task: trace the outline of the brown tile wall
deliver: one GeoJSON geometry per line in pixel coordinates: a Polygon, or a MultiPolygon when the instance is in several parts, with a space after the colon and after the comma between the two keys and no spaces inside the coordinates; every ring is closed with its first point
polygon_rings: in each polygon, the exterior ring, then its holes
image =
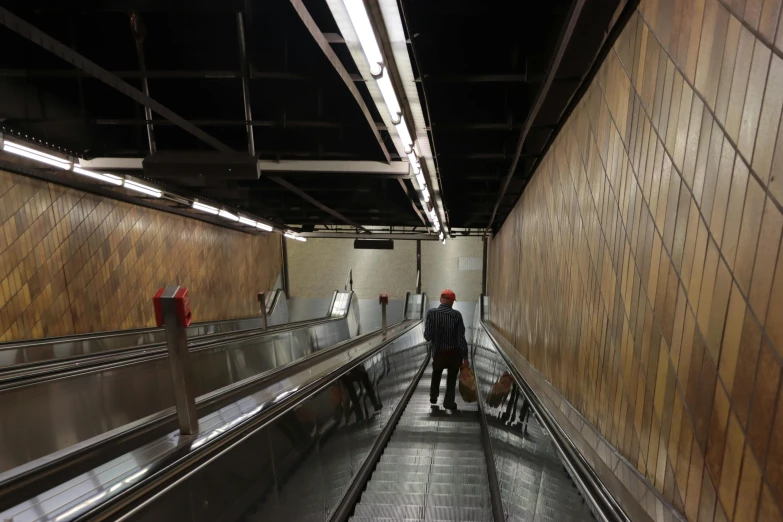
{"type": "Polygon", "coordinates": [[[133,205],[6,172],[0,170],[0,342],[90,332],[154,326],[154,313],[151,300],[156,289],[169,283],[189,287],[194,321],[206,321],[257,315],[255,295],[258,290],[271,288],[281,269],[280,235],[254,235],[233,231],[181,216],[133,205]]]}
{"type": "Polygon", "coordinates": [[[783,102],[783,24],[780,0],[644,0],[541,164],[526,192],[492,243],[488,267],[492,323],[666,500],[693,522],[783,520],[783,395],[780,391],[783,354],[783,257],[780,253],[783,227],[783,131],[779,131],[783,102]]]}

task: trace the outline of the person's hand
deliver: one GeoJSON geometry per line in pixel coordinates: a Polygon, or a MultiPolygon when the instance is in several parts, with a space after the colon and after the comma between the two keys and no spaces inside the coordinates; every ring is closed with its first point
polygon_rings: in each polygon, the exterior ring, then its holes
{"type": "Polygon", "coordinates": [[[469,361],[468,359],[464,359],[462,364],[463,364],[464,367],[469,367],[469,361]]]}

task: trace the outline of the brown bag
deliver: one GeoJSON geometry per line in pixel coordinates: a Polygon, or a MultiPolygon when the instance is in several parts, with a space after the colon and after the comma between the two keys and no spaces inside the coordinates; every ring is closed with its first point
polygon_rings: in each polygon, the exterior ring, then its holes
{"type": "Polygon", "coordinates": [[[493,386],[491,391],[487,398],[488,405],[492,407],[498,407],[508,395],[510,392],[514,381],[508,372],[504,372],[504,373],[493,386]]]}
{"type": "Polygon", "coordinates": [[[473,370],[468,366],[466,365],[461,368],[459,378],[459,389],[462,399],[467,403],[477,402],[477,393],[475,377],[473,370]]]}

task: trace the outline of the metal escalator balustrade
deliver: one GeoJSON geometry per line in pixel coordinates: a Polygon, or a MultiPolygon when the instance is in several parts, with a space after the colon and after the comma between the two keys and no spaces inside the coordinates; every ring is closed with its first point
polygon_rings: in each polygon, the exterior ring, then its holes
{"type": "Polygon", "coordinates": [[[571,521],[596,519],[602,522],[630,522],[630,519],[541,401],[510,361],[484,321],[489,303],[484,295],[476,307],[473,350],[479,387],[485,395],[506,371],[514,379],[511,394],[498,407],[485,407],[506,520],[556,520],[571,521]]]}
{"type": "MultiPolygon", "coordinates": [[[[497,407],[485,405],[488,427],[506,520],[511,521],[545,520],[572,522],[594,519],[582,496],[566,470],[550,438],[541,427],[518,389],[512,389],[511,394],[497,407]]],[[[488,396],[492,387],[508,368],[498,353],[479,342],[474,347],[474,362],[478,383],[484,396],[488,396]]]]}
{"type": "MultiPolygon", "coordinates": [[[[174,417],[174,400],[167,353],[163,347],[159,353],[143,354],[131,360],[125,359],[83,369],[78,368],[0,385],[0,417],[14,421],[0,423],[0,438],[4,441],[0,453],[0,498],[36,482],[33,478],[46,473],[68,473],[73,461],[92,461],[108,447],[127,448],[139,437],[146,438],[164,432],[174,417]]],[[[311,355],[350,339],[359,328],[358,307],[349,295],[347,310],[342,318],[302,324],[276,331],[262,331],[257,335],[193,348],[190,353],[198,409],[210,411],[222,403],[224,393],[248,380],[267,376],[311,355]]],[[[0,499],[0,509],[6,504],[0,499]]]]}
{"type": "Polygon", "coordinates": [[[198,436],[185,438],[174,432],[88,472],[0,514],[0,519],[29,520],[119,519],[124,520],[228,520],[260,516],[265,520],[324,520],[347,489],[378,432],[393,414],[403,393],[428,357],[420,321],[408,321],[390,327],[387,336],[377,333],[349,343],[336,354],[323,355],[315,363],[304,365],[278,382],[200,419],[198,436]],[[341,379],[360,364],[371,378],[384,408],[367,420],[358,420],[354,411],[348,412],[341,389],[341,379]]]}

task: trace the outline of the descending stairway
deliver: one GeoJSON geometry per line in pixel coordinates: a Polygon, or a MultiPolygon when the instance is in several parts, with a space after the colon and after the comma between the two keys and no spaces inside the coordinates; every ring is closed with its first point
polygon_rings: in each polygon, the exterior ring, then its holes
{"type": "MultiPolygon", "coordinates": [[[[476,404],[465,404],[457,394],[458,412],[452,412],[431,408],[429,400],[430,367],[420,380],[364,492],[351,520],[355,522],[387,522],[403,520],[450,521],[491,521],[492,517],[485,459],[481,443],[481,437],[476,404]]],[[[445,371],[441,384],[441,405],[445,391],[445,371]]]]}

